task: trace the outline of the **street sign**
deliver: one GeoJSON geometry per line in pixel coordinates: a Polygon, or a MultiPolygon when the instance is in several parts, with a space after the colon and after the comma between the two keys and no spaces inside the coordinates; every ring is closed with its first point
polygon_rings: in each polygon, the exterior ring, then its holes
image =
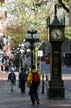
{"type": "Polygon", "coordinates": [[[44,51],[40,50],[38,52],[38,57],[42,57],[43,56],[43,52],[44,51]]]}

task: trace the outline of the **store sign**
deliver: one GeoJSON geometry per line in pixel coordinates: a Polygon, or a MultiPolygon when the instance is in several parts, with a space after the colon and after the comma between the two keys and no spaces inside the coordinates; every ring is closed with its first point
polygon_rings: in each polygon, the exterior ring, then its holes
{"type": "Polygon", "coordinates": [[[38,57],[42,57],[43,56],[43,52],[44,51],[40,50],[38,52],[38,57]]]}

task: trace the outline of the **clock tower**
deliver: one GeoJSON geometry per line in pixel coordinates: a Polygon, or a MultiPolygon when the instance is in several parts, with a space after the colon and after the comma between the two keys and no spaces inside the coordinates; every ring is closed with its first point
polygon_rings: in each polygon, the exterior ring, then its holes
{"type": "Polygon", "coordinates": [[[51,24],[50,22],[50,17],[49,20],[48,24],[49,30],[49,40],[51,44],[52,48],[52,50],[50,60],[50,79],[48,83],[49,83],[48,92],[48,98],[60,98],[58,97],[63,98],[64,98],[64,91],[65,93],[64,88],[64,83],[62,79],[61,68],[61,49],[62,43],[64,39],[64,34],[65,22],[65,18],[62,19],[61,22],[59,21],[56,14],[57,14],[57,5],[55,5],[55,13],[54,20],[53,20],[51,24]]]}

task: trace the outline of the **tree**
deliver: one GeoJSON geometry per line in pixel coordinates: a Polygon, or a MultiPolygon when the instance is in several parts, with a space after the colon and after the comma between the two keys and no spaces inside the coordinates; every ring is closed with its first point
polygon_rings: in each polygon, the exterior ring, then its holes
{"type": "Polygon", "coordinates": [[[70,39],[71,39],[71,27],[70,26],[66,26],[65,29],[65,36],[70,39]]]}
{"type": "MultiPolygon", "coordinates": [[[[15,1],[4,4],[4,7],[6,7],[7,11],[8,14],[6,15],[8,16],[9,13],[11,16],[12,18],[13,16],[13,20],[10,21],[7,28],[12,28],[14,30],[8,29],[7,29],[7,33],[11,35],[12,38],[13,36],[12,40],[14,37],[15,41],[17,38],[17,42],[19,42],[18,44],[21,43],[24,38],[25,38],[26,32],[29,28],[30,24],[34,24],[36,29],[37,29],[40,36],[41,41],[42,40],[46,38],[47,38],[47,28],[46,19],[53,14],[53,5],[56,3],[51,0],[51,2],[48,2],[48,0],[24,0],[26,1],[22,0],[18,0],[16,1],[15,1]],[[20,30],[20,34],[18,29],[19,27],[21,31],[20,30]],[[20,41],[18,41],[19,39],[20,38],[21,38],[20,41]],[[15,37],[18,36],[18,38],[15,37]]],[[[63,0],[58,0],[59,4],[61,4],[61,5],[64,9],[65,10],[68,12],[69,9],[68,8],[67,2],[66,2],[63,0]]],[[[13,40],[12,41],[13,43],[13,40]]]]}
{"type": "Polygon", "coordinates": [[[1,7],[4,2],[4,0],[0,0],[0,5],[1,7]]]}
{"type": "Polygon", "coordinates": [[[69,2],[71,0],[58,0],[58,1],[61,5],[67,12],[68,13],[69,13],[69,9],[65,4],[63,1],[65,1],[69,2]]]}
{"type": "MultiPolygon", "coordinates": [[[[26,31],[27,31],[30,24],[34,24],[36,29],[37,29],[41,39],[43,39],[46,37],[43,35],[47,33],[46,26],[46,19],[52,12],[52,7],[51,9],[52,5],[52,1],[49,6],[47,0],[46,1],[44,0],[34,0],[36,1],[32,0],[28,0],[24,1],[22,0],[18,0],[15,2],[10,2],[4,5],[7,9],[7,12],[12,15],[13,15],[14,18],[13,21],[11,21],[9,25],[11,26],[10,28],[12,28],[14,29],[12,31],[11,29],[7,29],[7,33],[14,37],[15,35],[15,37],[19,35],[18,31],[16,32],[14,32],[18,29],[16,28],[19,28],[23,31],[19,32],[23,34],[20,35],[23,35],[23,40],[25,37],[26,31]],[[48,9],[48,13],[47,11],[48,9]]],[[[10,27],[7,27],[8,28],[9,28],[10,27]]],[[[21,40],[22,42],[22,39],[21,40]]]]}

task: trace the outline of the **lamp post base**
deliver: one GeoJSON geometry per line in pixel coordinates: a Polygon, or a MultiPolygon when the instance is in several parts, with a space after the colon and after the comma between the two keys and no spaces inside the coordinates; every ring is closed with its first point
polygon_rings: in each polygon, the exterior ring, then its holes
{"type": "Polygon", "coordinates": [[[57,98],[55,99],[60,98],[64,98],[65,97],[64,94],[65,94],[64,87],[63,80],[51,80],[49,81],[48,94],[48,98],[52,99],[50,98],[57,98]]]}

